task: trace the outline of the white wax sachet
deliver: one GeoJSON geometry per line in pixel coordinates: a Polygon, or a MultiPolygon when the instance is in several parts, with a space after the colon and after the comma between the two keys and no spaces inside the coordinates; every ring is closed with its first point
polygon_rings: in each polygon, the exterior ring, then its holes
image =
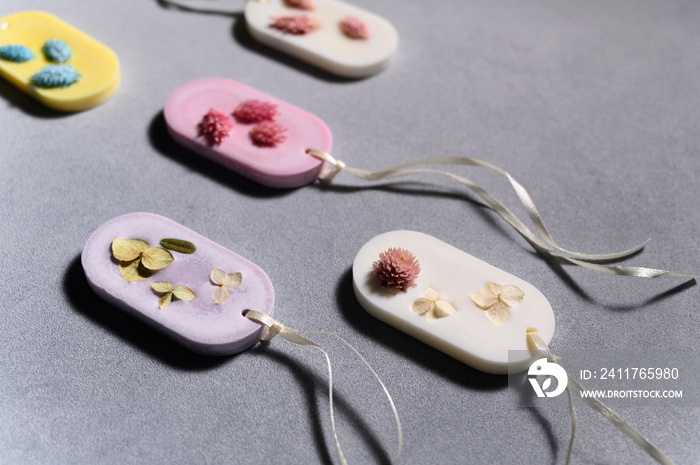
{"type": "Polygon", "coordinates": [[[248,0],[245,6],[244,14],[248,30],[252,37],[261,43],[339,76],[351,78],[361,78],[377,73],[388,65],[398,46],[398,35],[395,29],[389,22],[377,15],[339,0],[294,1],[286,0],[248,0]]]}
{"type": "Polygon", "coordinates": [[[521,279],[474,257],[429,235],[411,231],[392,231],[374,237],[361,248],[353,262],[353,283],[356,297],[366,311],[386,323],[477,369],[488,373],[501,374],[526,370],[538,355],[527,344],[527,329],[537,329],[546,342],[550,343],[555,327],[554,316],[549,302],[537,288],[521,279]],[[512,353],[509,360],[509,350],[521,352],[512,353]]]}

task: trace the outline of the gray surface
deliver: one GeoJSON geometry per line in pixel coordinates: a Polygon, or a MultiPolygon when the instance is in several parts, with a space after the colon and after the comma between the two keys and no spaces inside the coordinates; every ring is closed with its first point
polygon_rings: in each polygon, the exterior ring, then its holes
{"type": "MultiPolygon", "coordinates": [[[[337,463],[330,435],[323,359],[318,352],[277,340],[234,357],[219,359],[196,357],[102,302],[88,289],[78,258],[88,234],[108,219],[135,210],[165,215],[246,257],[266,270],[275,286],[278,318],[294,328],[331,330],[347,338],[374,365],[395,398],[405,429],[404,464],[562,463],[569,435],[569,416],[563,401],[538,410],[516,408],[501,377],[480,374],[370,318],[351,293],[350,266],[358,248],[376,234],[402,228],[426,232],[533,283],[549,298],[558,323],[551,349],[650,347],[699,351],[698,287],[680,280],[646,280],[614,277],[545,262],[499,218],[456,185],[440,178],[368,188],[345,173],[330,190],[313,185],[284,193],[256,186],[176,146],[167,136],[161,113],[165,100],[176,87],[197,78],[218,76],[236,79],[319,115],[335,133],[334,153],[354,167],[373,168],[429,155],[469,155],[503,166],[530,190],[555,237],[564,247],[591,252],[619,250],[651,237],[650,245],[627,263],[698,273],[700,146],[700,3],[653,1],[437,1],[353,0],[387,18],[399,29],[400,52],[390,69],[365,81],[338,81],[251,43],[240,19],[165,9],[153,1],[3,0],[3,14],[32,8],[50,11],[109,45],[120,57],[123,83],[111,101],[87,113],[55,115],[0,81],[0,238],[0,309],[0,464],[110,464],[337,463]]],[[[340,437],[350,464],[385,462],[395,449],[395,432],[386,403],[361,364],[330,340],[321,338],[337,368],[340,437]]],[[[626,408],[619,411],[679,464],[697,464],[700,453],[700,408],[626,408]]],[[[576,464],[636,464],[653,462],[590,409],[579,404],[579,433],[574,458],[576,464]]],[[[479,170],[460,170],[512,206],[517,202],[506,181],[479,170]]]]}

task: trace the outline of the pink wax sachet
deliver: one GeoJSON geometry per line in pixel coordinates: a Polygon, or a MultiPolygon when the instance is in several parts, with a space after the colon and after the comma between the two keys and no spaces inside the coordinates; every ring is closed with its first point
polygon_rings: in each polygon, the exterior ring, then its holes
{"type": "Polygon", "coordinates": [[[210,355],[222,355],[238,353],[255,345],[263,336],[263,327],[242,316],[245,310],[252,309],[274,316],[274,291],[269,278],[261,268],[220,245],[165,217],[149,213],[132,213],[115,218],[102,225],[89,237],[81,256],[82,265],[89,284],[100,297],[164,333],[195,352],[210,355]]]}
{"type": "Polygon", "coordinates": [[[330,152],[332,144],[332,135],[326,124],[317,117],[283,101],[231,80],[215,78],[209,78],[191,82],[177,89],[166,102],[164,114],[169,133],[179,144],[248,178],[266,186],[278,188],[292,188],[311,183],[317,179],[323,168],[323,162],[307,154],[307,149],[319,149],[330,152]]]}

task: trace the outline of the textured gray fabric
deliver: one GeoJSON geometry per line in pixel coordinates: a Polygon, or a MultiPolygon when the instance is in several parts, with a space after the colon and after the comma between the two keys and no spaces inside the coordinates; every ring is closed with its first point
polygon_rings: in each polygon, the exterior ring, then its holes
{"type": "MultiPolygon", "coordinates": [[[[516,408],[503,377],[480,374],[368,316],[353,297],[350,269],[356,251],[374,235],[397,228],[426,232],[536,285],[552,303],[557,324],[551,350],[649,347],[699,352],[698,286],[678,279],[646,280],[610,276],[542,260],[510,227],[459,186],[438,177],[371,186],[341,173],[331,188],[316,185],[280,192],[253,184],[177,146],[167,135],[161,110],[172,90],[196,78],[226,76],[315,113],[334,133],[334,154],[353,167],[372,169],[424,156],[464,155],[485,159],[510,171],[530,192],[560,245],[585,252],[617,251],[652,237],[646,249],[625,263],[699,273],[700,137],[700,2],[643,0],[603,1],[352,0],[390,20],[400,32],[400,51],[389,70],[363,81],[341,81],[253,43],[240,17],[185,12],[150,1],[3,0],[3,14],[29,9],[48,10],[111,47],[121,59],[122,85],[110,102],[89,111],[65,115],[49,111],[0,80],[0,270],[0,464],[161,464],[338,463],[330,436],[324,362],[320,353],[278,340],[229,358],[195,356],[97,298],[88,288],[78,257],[89,234],[107,219],[132,211],[150,211],[171,218],[253,261],[268,273],[276,289],[277,317],[292,328],[332,330],[348,339],[372,363],[394,397],[405,428],[404,464],[461,464],[562,463],[569,440],[569,418],[564,398],[541,409],[516,408]]],[[[350,464],[386,463],[395,450],[395,428],[379,388],[355,357],[330,339],[313,339],[330,349],[336,371],[339,435],[350,464]]],[[[700,408],[624,408],[619,412],[679,464],[697,463],[700,455],[700,408]]],[[[579,401],[579,433],[573,461],[578,464],[638,464],[652,461],[579,401]]],[[[518,211],[517,200],[506,181],[482,170],[459,170],[518,211]]]]}

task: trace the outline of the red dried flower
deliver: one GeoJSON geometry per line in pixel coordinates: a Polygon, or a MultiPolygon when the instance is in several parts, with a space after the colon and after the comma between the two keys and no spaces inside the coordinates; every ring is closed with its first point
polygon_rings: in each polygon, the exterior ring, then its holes
{"type": "Polygon", "coordinates": [[[315,9],[315,0],[285,0],[286,5],[290,7],[305,10],[310,10],[310,11],[315,9]]]}
{"type": "Polygon", "coordinates": [[[405,292],[407,288],[416,286],[415,280],[418,276],[420,272],[420,265],[413,253],[405,249],[399,248],[390,248],[386,251],[379,254],[379,259],[372,264],[373,270],[373,274],[380,280],[383,287],[390,289],[396,289],[405,292]]]}
{"type": "Polygon", "coordinates": [[[247,100],[238,106],[233,113],[233,115],[239,122],[246,123],[259,123],[263,121],[272,121],[278,113],[276,105],[271,103],[252,99],[254,100],[247,100]]]}
{"type": "Polygon", "coordinates": [[[370,38],[369,31],[366,25],[363,21],[358,18],[352,16],[348,16],[339,23],[339,26],[342,32],[348,37],[352,39],[356,39],[367,40],[370,38]]]}
{"type": "Polygon", "coordinates": [[[287,137],[282,133],[287,130],[280,125],[269,121],[265,121],[258,124],[249,131],[249,136],[255,145],[260,146],[272,147],[279,143],[283,142],[287,137]]]}
{"type": "Polygon", "coordinates": [[[233,123],[225,113],[218,109],[212,108],[202,119],[198,126],[198,135],[205,138],[210,146],[219,145],[225,137],[229,135],[233,125],[233,123]]]}
{"type": "Polygon", "coordinates": [[[321,27],[320,22],[314,18],[307,15],[302,14],[300,15],[294,15],[282,16],[275,18],[273,22],[269,27],[280,30],[285,33],[296,35],[301,35],[313,32],[321,27]]]}

